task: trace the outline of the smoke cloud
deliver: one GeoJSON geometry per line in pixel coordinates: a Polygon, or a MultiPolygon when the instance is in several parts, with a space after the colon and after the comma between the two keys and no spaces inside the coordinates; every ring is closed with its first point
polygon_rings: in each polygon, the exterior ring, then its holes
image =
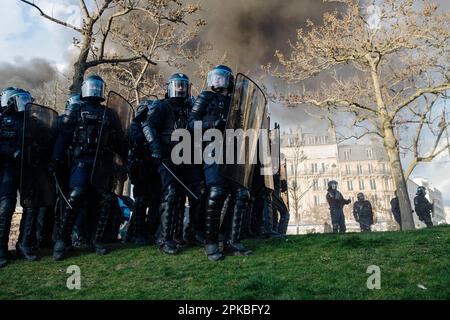
{"type": "Polygon", "coordinates": [[[10,86],[19,87],[28,90],[32,90],[36,88],[40,88],[47,82],[54,80],[57,75],[56,69],[47,61],[40,58],[36,58],[26,61],[22,58],[17,58],[14,63],[4,62],[0,62],[0,89],[10,86]]]}

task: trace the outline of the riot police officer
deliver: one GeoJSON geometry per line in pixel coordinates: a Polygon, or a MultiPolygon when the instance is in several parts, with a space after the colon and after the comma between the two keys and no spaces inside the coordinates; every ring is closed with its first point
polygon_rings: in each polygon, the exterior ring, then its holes
{"type": "Polygon", "coordinates": [[[197,206],[201,176],[191,171],[192,166],[184,164],[176,165],[172,162],[171,155],[172,149],[178,143],[171,140],[172,133],[177,129],[187,129],[188,125],[190,105],[190,82],[188,76],[182,73],[175,73],[168,79],[166,95],[165,99],[154,102],[148,111],[147,118],[143,125],[143,132],[150,148],[151,155],[157,164],[161,182],[162,200],[160,207],[161,220],[160,225],[160,237],[159,241],[161,252],[168,254],[176,254],[179,249],[175,240],[175,235],[177,227],[182,221],[181,213],[185,211],[180,209],[180,205],[184,207],[184,203],[180,204],[180,197],[183,198],[183,192],[187,193],[188,199],[190,206],[197,206]],[[187,187],[190,192],[186,192],[187,187]]]}
{"type": "Polygon", "coordinates": [[[360,225],[361,231],[371,231],[371,226],[373,223],[373,215],[372,206],[370,202],[371,201],[365,200],[365,197],[363,193],[358,193],[357,196],[357,200],[354,204],[353,209],[353,214],[355,219],[360,225]]]}
{"type": "Polygon", "coordinates": [[[104,89],[105,83],[99,75],[90,75],[82,82],[81,105],[73,104],[63,117],[59,135],[54,148],[53,157],[49,170],[56,173],[64,158],[65,150],[70,147],[73,153],[71,161],[69,184],[69,192],[63,205],[63,216],[61,226],[57,233],[53,254],[54,260],[64,260],[66,252],[71,246],[71,233],[80,209],[91,203],[96,204],[97,220],[95,232],[93,239],[93,247],[100,256],[109,252],[103,243],[104,234],[109,215],[114,199],[112,192],[114,172],[114,152],[118,153],[123,136],[116,127],[118,115],[101,104],[104,99],[104,89]]]}
{"type": "Polygon", "coordinates": [[[131,125],[130,144],[127,167],[130,180],[133,185],[134,208],[127,234],[127,241],[132,241],[138,244],[145,244],[156,241],[155,236],[159,223],[159,207],[161,195],[160,184],[160,179],[155,162],[152,158],[149,146],[143,132],[143,124],[147,118],[148,112],[154,101],[152,100],[145,100],[138,106],[136,114],[131,125]]]}
{"type": "Polygon", "coordinates": [[[401,231],[402,226],[401,221],[401,216],[399,204],[399,200],[397,195],[397,191],[395,191],[394,194],[394,198],[392,198],[390,202],[391,210],[392,213],[395,220],[399,225],[401,231]]]}
{"type": "MultiPolygon", "coordinates": [[[[8,243],[12,217],[16,207],[16,199],[21,177],[20,175],[22,151],[23,127],[23,113],[27,104],[32,102],[32,97],[30,93],[24,90],[9,87],[2,92],[1,103],[0,130],[0,267],[6,266],[8,258],[8,243]]],[[[32,243],[35,230],[36,219],[39,208],[25,206],[23,209],[19,239],[16,247],[19,254],[23,255],[26,260],[33,261],[38,260],[38,256],[33,252],[32,243]]],[[[22,195],[23,188],[21,192],[22,203],[29,203],[28,198],[33,192],[33,190],[27,190],[22,195]]]]}
{"type": "Polygon", "coordinates": [[[432,220],[431,217],[431,213],[433,209],[433,206],[428,200],[425,196],[426,194],[426,190],[423,186],[419,186],[417,189],[416,195],[414,199],[415,211],[417,214],[419,218],[419,220],[423,222],[429,227],[433,226],[432,220]]]}
{"type": "MultiPolygon", "coordinates": [[[[249,191],[245,188],[232,185],[229,189],[229,182],[220,174],[219,164],[214,161],[208,163],[204,163],[203,170],[205,177],[206,194],[205,223],[205,252],[209,260],[216,261],[222,259],[223,255],[219,248],[219,236],[220,218],[222,209],[229,190],[231,190],[234,206],[230,240],[224,243],[225,251],[235,254],[248,254],[249,251],[240,243],[240,234],[242,222],[242,218],[247,207],[250,197],[249,191]]],[[[222,65],[218,65],[208,73],[207,84],[211,91],[204,91],[200,93],[193,106],[189,123],[191,129],[195,129],[196,123],[201,123],[202,130],[217,129],[224,132],[226,121],[228,115],[231,99],[231,95],[234,88],[234,75],[229,67],[222,65]]],[[[216,155],[211,153],[210,156],[213,157],[216,155]]]]}
{"type": "Polygon", "coordinates": [[[328,182],[328,188],[326,196],[327,201],[329,205],[330,213],[332,222],[333,232],[335,233],[339,232],[344,234],[346,230],[345,218],[343,210],[344,205],[350,204],[352,200],[348,199],[344,199],[343,195],[337,190],[338,183],[334,180],[328,182]]]}

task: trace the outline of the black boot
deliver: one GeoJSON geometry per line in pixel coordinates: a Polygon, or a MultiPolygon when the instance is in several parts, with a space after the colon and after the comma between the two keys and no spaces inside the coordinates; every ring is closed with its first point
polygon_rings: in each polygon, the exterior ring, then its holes
{"type": "Polygon", "coordinates": [[[147,200],[145,197],[137,197],[135,203],[134,211],[133,213],[133,217],[135,225],[135,236],[134,243],[138,245],[144,245],[149,244],[149,240],[145,231],[147,226],[146,222],[147,200]]]}
{"type": "Polygon", "coordinates": [[[79,209],[84,192],[84,188],[75,187],[71,192],[66,204],[64,204],[64,208],[62,216],[62,222],[56,233],[56,241],[53,250],[53,258],[57,261],[64,260],[66,256],[67,251],[72,247],[72,231],[76,221],[77,216],[77,212],[79,209]]]}
{"type": "Polygon", "coordinates": [[[176,254],[178,251],[176,244],[174,241],[174,233],[175,229],[174,220],[178,207],[178,193],[175,187],[171,185],[169,185],[166,191],[162,202],[160,207],[161,215],[160,234],[161,246],[161,252],[168,254],[176,254]]]}
{"type": "Polygon", "coordinates": [[[236,193],[232,219],[231,234],[229,241],[227,241],[224,247],[224,251],[229,254],[235,255],[239,255],[248,256],[253,252],[240,243],[241,238],[240,237],[243,217],[247,210],[249,200],[250,196],[247,189],[240,188],[236,193]]]}
{"type": "Polygon", "coordinates": [[[101,199],[99,205],[98,218],[93,241],[93,245],[95,250],[97,254],[101,255],[105,255],[109,253],[109,250],[105,247],[104,242],[104,238],[107,225],[109,217],[111,210],[112,201],[116,200],[110,192],[104,192],[100,194],[101,199]]]}
{"type": "Polygon", "coordinates": [[[263,200],[263,229],[261,235],[264,237],[281,237],[281,235],[273,230],[273,214],[272,199],[272,195],[271,193],[268,189],[264,191],[263,200]]]}
{"type": "Polygon", "coordinates": [[[186,247],[187,243],[184,239],[184,235],[185,231],[184,226],[184,220],[186,197],[184,196],[179,196],[175,218],[174,223],[174,240],[178,248],[182,248],[186,247]]]}
{"type": "Polygon", "coordinates": [[[12,217],[14,213],[15,205],[15,201],[9,198],[4,198],[0,198],[0,267],[3,267],[7,265],[9,253],[8,252],[8,243],[12,217]]]}
{"type": "Polygon", "coordinates": [[[67,252],[72,245],[72,237],[71,239],[72,232],[76,219],[76,212],[72,209],[67,206],[64,211],[64,215],[62,225],[58,231],[56,235],[57,235],[55,244],[53,248],[53,256],[54,260],[59,261],[64,260],[67,252]]]}
{"type": "Polygon", "coordinates": [[[23,210],[22,219],[23,223],[21,223],[22,227],[21,234],[19,238],[17,249],[18,249],[17,253],[21,256],[23,256],[26,260],[31,261],[36,261],[40,258],[33,252],[32,243],[34,238],[33,235],[35,232],[36,221],[38,213],[39,208],[24,208],[23,210]]]}
{"type": "Polygon", "coordinates": [[[223,254],[219,250],[219,245],[218,247],[219,239],[220,215],[224,203],[225,197],[225,192],[223,188],[218,186],[214,186],[210,188],[206,207],[205,222],[206,241],[205,248],[205,252],[209,260],[215,261],[219,260],[223,258],[223,254]]]}

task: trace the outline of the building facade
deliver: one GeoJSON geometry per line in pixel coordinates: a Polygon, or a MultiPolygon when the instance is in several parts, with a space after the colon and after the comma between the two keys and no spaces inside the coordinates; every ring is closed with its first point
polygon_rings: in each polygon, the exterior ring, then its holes
{"type": "MultiPolygon", "coordinates": [[[[327,131],[320,134],[316,134],[304,132],[301,128],[281,133],[281,156],[286,158],[289,189],[289,198],[291,219],[289,233],[299,233],[322,232],[328,230],[331,223],[326,196],[328,181],[335,180],[339,183],[338,188],[346,198],[351,198],[352,204],[343,207],[348,231],[359,231],[359,224],[354,220],[352,212],[353,205],[359,192],[364,193],[366,198],[371,201],[374,210],[375,222],[373,230],[383,231],[390,230],[398,230],[398,226],[392,216],[390,208],[390,201],[394,195],[395,186],[387,156],[382,145],[375,139],[366,144],[356,144],[348,145],[338,143],[334,127],[330,126],[327,131]]],[[[445,215],[442,204],[442,196],[439,191],[427,184],[428,193],[435,204],[435,210],[436,220],[445,215]]],[[[408,181],[408,189],[415,194],[416,182],[408,181]]],[[[424,226],[414,214],[417,229],[424,226]]],[[[415,198],[410,195],[411,201],[415,198]]]]}

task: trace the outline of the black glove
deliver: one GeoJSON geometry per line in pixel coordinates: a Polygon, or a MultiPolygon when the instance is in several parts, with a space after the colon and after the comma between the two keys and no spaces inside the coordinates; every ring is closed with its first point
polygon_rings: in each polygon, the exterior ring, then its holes
{"type": "Polygon", "coordinates": [[[161,163],[162,159],[162,154],[161,150],[157,149],[154,149],[153,151],[152,149],[151,156],[154,162],[158,165],[161,163]]]}

